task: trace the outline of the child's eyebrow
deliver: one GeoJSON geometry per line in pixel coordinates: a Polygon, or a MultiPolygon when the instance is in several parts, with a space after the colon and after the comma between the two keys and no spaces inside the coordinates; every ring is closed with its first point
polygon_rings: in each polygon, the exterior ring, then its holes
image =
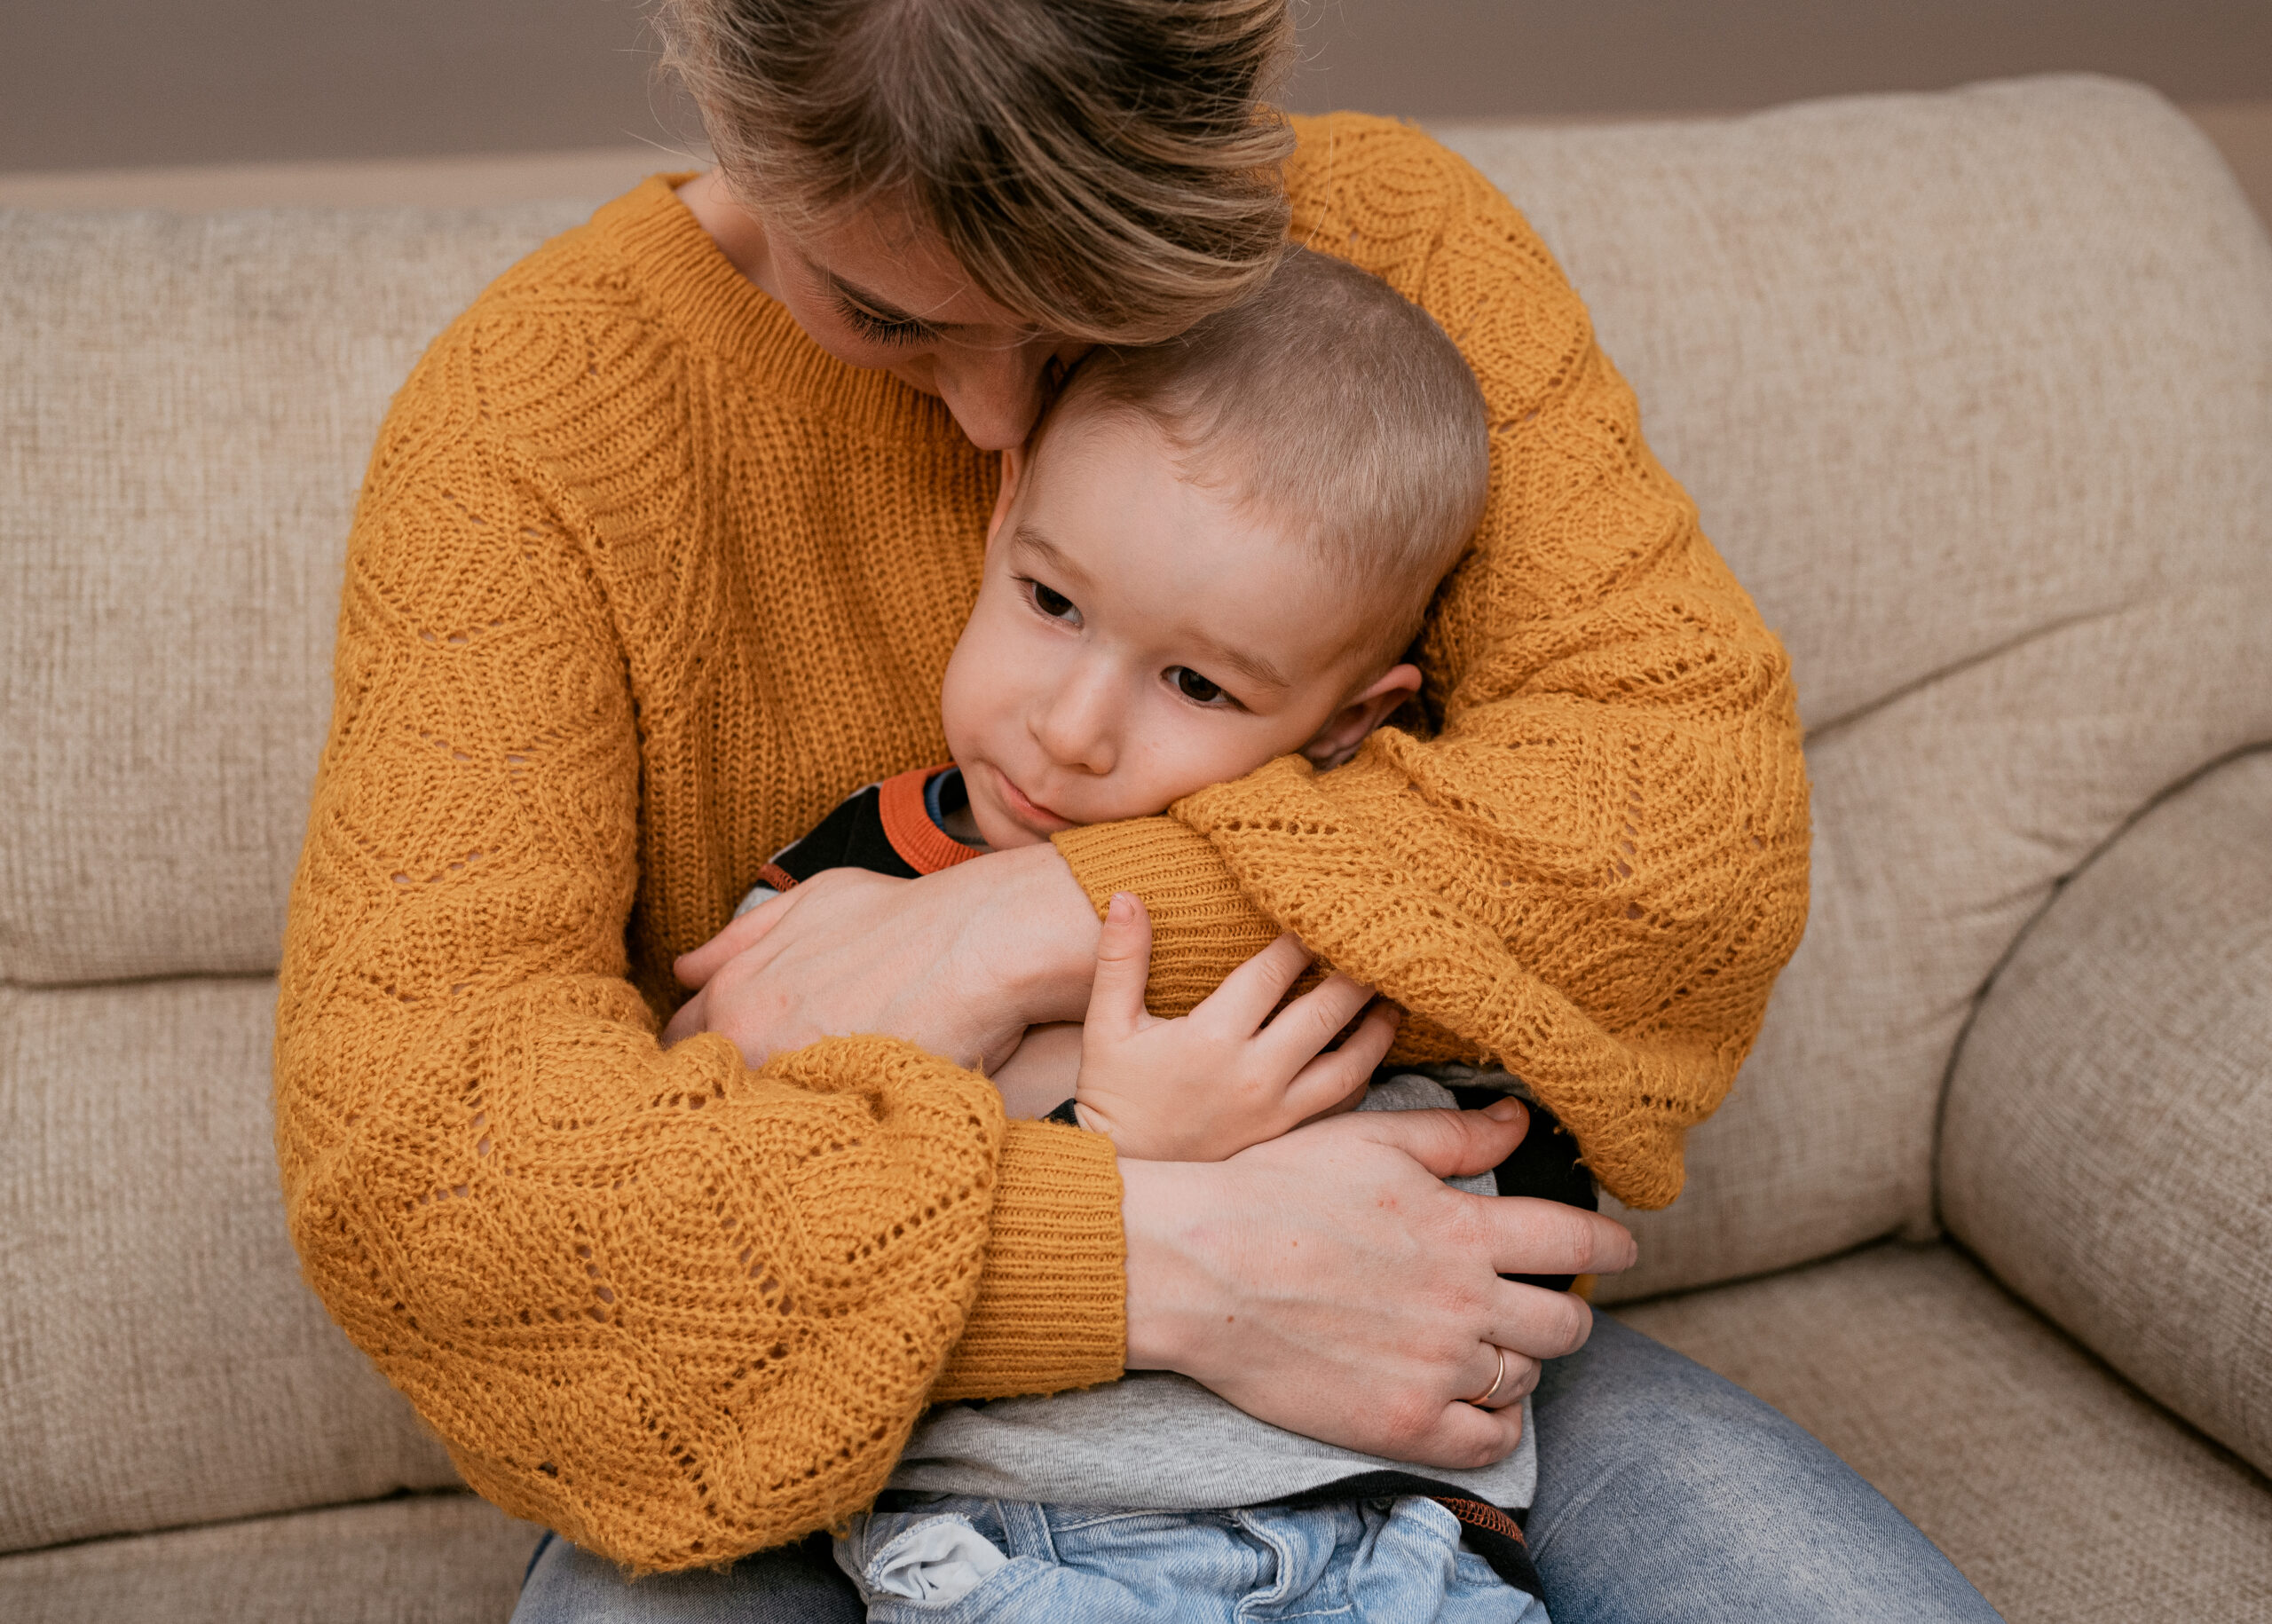
{"type": "Polygon", "coordinates": [[[1292,688],[1292,683],[1266,659],[1203,636],[1200,640],[1206,649],[1206,658],[1211,662],[1219,660],[1238,671],[1257,683],[1283,690],[1292,688]]]}
{"type": "Polygon", "coordinates": [[[1034,554],[1065,576],[1085,585],[1092,579],[1079,564],[1028,521],[1022,521],[1012,532],[1014,546],[1034,554]]]}

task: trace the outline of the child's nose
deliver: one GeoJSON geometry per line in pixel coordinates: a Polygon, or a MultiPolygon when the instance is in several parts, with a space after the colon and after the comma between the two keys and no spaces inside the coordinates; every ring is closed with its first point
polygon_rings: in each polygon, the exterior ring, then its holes
{"type": "Polygon", "coordinates": [[[1052,761],[1062,767],[1100,776],[1110,773],[1116,757],[1116,709],[1109,682],[1102,674],[1075,669],[1041,707],[1035,731],[1038,741],[1052,761]]]}

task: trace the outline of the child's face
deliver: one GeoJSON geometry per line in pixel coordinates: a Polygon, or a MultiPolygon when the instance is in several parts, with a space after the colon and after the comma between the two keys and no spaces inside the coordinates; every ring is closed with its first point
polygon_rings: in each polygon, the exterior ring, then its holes
{"type": "Polygon", "coordinates": [[[1149,426],[1116,414],[1087,414],[1053,426],[1040,452],[1004,490],[990,536],[981,594],[946,673],[941,705],[948,744],[964,775],[977,829],[994,848],[1034,844],[1065,828],[1158,813],[1184,794],[1240,777],[1280,755],[1301,750],[1322,766],[1346,758],[1364,734],[1420,685],[1410,665],[1379,674],[1380,657],[1356,635],[1369,607],[1333,587],[1304,548],[1286,541],[1223,493],[1185,483],[1164,439],[1149,426]]]}

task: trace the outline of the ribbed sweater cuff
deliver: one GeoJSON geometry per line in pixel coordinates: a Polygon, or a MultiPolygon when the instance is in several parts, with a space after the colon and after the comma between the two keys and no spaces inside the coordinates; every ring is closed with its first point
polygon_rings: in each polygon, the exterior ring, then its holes
{"type": "Polygon", "coordinates": [[[1140,896],[1151,918],[1155,940],[1147,1003],[1157,1014],[1182,1014],[1213,990],[1229,973],[1274,939],[1281,929],[1247,897],[1211,841],[1172,817],[1152,817],[1069,830],[1053,838],[1056,847],[1101,915],[1111,895],[1124,889],[1140,896]]]}
{"type": "Polygon", "coordinates": [[[1123,1375],[1126,1347],[1124,1234],[1121,1211],[1122,1189],[1113,1143],[1102,1135],[1049,1123],[1012,1122],[1000,1156],[984,1269],[974,1309],[929,1399],[933,1401],[1052,1392],[1111,1381],[1123,1375]]]}

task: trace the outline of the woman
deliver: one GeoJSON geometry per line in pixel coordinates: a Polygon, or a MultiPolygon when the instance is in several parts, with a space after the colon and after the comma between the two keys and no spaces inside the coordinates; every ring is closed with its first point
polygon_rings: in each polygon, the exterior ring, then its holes
{"type": "MultiPolygon", "coordinates": [[[[559,1531],[523,1601],[531,1618],[690,1611],[813,1619],[853,1604],[791,1543],[866,1502],[927,1402],[1060,1390],[1151,1367],[1189,1374],[1265,1420],[1396,1458],[1451,1465],[1511,1448],[1510,1404],[1588,1335],[1583,1305],[1497,1278],[1626,1267],[1631,1240],[1606,1219],[1456,1195],[1438,1178],[1503,1157],[1521,1127],[1485,1115],[1343,1117],[1213,1167],[1115,1163],[1100,1137],[1004,1119],[981,1066],[1032,1022],[1079,1015],[1102,896],[1137,890],[1156,920],[1154,1005],[1186,1005],[1283,926],[1408,1010],[1407,1053],[1503,1058],[1579,1128],[1605,1184],[1647,1205],[1677,1191],[1679,1133],[1723,1094],[1803,912],[1805,803],[1786,664],[1636,434],[1631,404],[1542,248],[1487,184],[1420,136],[1374,120],[1321,120],[1292,138],[1259,103],[1289,40],[1282,0],[671,0],[662,17],[721,159],[714,175],[640,188],[502,277],[424,358],[382,430],[351,539],[332,723],[293,904],[278,1023],[279,1144],[295,1241],[325,1302],[499,1505],[559,1531]],[[816,880],[705,961],[710,1035],[661,1051],[672,962],[715,931],[763,858],[855,785],[940,756],[937,679],[974,587],[988,502],[1053,374],[1092,342],[1164,339],[1257,282],[1289,233],[1383,273],[1461,340],[1495,412],[1494,505],[1424,637],[1428,717],[1325,777],[1267,771],[1148,821],[1087,830],[909,883],[848,871],[816,880]],[[602,1557],[647,1569],[737,1568],[624,1588],[602,1557]]],[[[1697,1616],[1700,1570],[1748,1617],[1847,1616],[1986,1616],[1928,1544],[1788,1424],[1631,1333],[1607,1327],[1542,1391],[1535,1549],[1558,1619],[1697,1616]]]]}

